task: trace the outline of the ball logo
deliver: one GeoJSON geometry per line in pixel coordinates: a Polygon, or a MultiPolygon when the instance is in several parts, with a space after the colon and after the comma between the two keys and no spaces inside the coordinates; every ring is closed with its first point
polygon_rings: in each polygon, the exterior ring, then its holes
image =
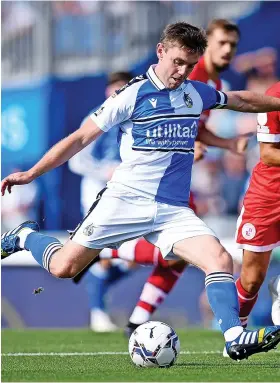
{"type": "Polygon", "coordinates": [[[253,239],[255,237],[256,233],[256,229],[254,225],[250,223],[246,223],[243,227],[242,230],[242,234],[245,239],[253,239]]]}

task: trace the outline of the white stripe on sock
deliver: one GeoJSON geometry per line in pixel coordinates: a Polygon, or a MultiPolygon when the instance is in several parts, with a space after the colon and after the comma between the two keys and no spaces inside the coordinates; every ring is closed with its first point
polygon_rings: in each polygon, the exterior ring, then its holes
{"type": "Polygon", "coordinates": [[[53,248],[52,249],[49,253],[47,257],[46,258],[46,267],[47,271],[51,271],[49,269],[49,265],[50,259],[54,253],[55,253],[63,247],[60,243],[59,245],[53,248]]]}
{"type": "Polygon", "coordinates": [[[239,293],[237,289],[237,291],[238,295],[241,299],[249,301],[255,299],[258,294],[258,293],[252,297],[250,298],[246,298],[239,293]]]}
{"type": "Polygon", "coordinates": [[[229,282],[234,283],[234,281],[230,279],[214,279],[216,280],[211,280],[205,283],[205,285],[206,287],[211,284],[214,283],[220,283],[229,282]]]}
{"type": "Polygon", "coordinates": [[[208,276],[206,276],[205,280],[212,279],[210,278],[217,277],[228,277],[233,279],[233,275],[229,273],[213,273],[209,274],[208,276]]]}
{"type": "Polygon", "coordinates": [[[148,282],[145,283],[145,284],[142,292],[139,299],[155,307],[157,307],[159,304],[161,300],[165,299],[165,298],[167,294],[162,290],[152,284],[148,282]]]}
{"type": "Polygon", "coordinates": [[[60,245],[61,247],[61,243],[59,242],[54,242],[50,244],[49,244],[45,250],[42,257],[43,261],[43,266],[46,270],[47,268],[47,260],[49,252],[52,251],[53,247],[57,247],[55,246],[60,245]]]}
{"type": "Polygon", "coordinates": [[[53,245],[53,243],[52,243],[48,245],[44,251],[42,257],[42,263],[44,268],[46,268],[45,265],[45,255],[49,248],[49,247],[53,245]]]}

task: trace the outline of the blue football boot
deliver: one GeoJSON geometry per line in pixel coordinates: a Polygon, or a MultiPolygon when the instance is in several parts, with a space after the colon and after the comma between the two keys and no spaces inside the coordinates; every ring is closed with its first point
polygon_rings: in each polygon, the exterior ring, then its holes
{"type": "Polygon", "coordinates": [[[5,259],[6,258],[15,252],[23,250],[23,249],[18,246],[17,241],[19,239],[18,234],[25,228],[29,228],[37,232],[39,231],[39,224],[34,221],[27,221],[16,227],[16,228],[5,233],[1,236],[1,259],[5,259]]]}
{"type": "Polygon", "coordinates": [[[243,359],[246,359],[252,355],[262,352],[267,352],[272,349],[276,347],[280,341],[280,326],[270,326],[254,331],[244,330],[235,340],[230,342],[226,342],[226,349],[229,356],[233,359],[239,361],[243,359]]]}

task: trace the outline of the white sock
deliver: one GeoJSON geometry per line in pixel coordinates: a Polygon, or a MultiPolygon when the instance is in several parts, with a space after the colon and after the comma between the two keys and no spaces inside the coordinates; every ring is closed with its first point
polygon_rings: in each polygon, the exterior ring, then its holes
{"type": "Polygon", "coordinates": [[[88,270],[94,275],[94,276],[101,279],[105,279],[107,278],[109,273],[109,269],[103,267],[101,263],[97,262],[88,270]]]}
{"type": "Polygon", "coordinates": [[[19,238],[17,243],[20,248],[24,249],[25,242],[27,237],[30,233],[35,232],[35,231],[29,228],[24,228],[19,232],[18,236],[19,238]]]}
{"type": "Polygon", "coordinates": [[[235,340],[244,330],[242,326],[236,326],[231,328],[226,331],[225,330],[224,337],[226,342],[229,342],[235,340]]]}
{"type": "Polygon", "coordinates": [[[129,319],[130,322],[136,324],[141,324],[146,322],[150,320],[151,315],[152,314],[140,306],[136,306],[132,314],[129,319]]]}

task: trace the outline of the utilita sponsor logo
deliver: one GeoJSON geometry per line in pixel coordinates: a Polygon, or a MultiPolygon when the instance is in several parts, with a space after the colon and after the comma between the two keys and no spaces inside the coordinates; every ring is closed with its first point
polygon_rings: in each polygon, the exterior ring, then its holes
{"type": "Polygon", "coordinates": [[[146,133],[146,137],[149,138],[195,138],[197,134],[197,124],[198,123],[194,122],[193,123],[190,127],[183,127],[182,128],[180,124],[165,124],[161,126],[160,125],[152,129],[147,129],[146,133]]]}

